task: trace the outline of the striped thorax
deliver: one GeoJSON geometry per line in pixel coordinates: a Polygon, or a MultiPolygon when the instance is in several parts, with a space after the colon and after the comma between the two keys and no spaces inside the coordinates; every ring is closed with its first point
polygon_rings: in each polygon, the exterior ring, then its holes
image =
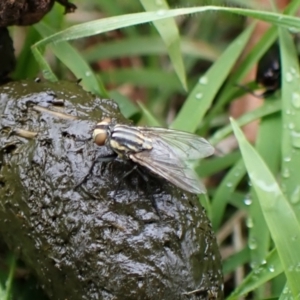
{"type": "Polygon", "coordinates": [[[149,138],[144,136],[137,128],[130,126],[118,124],[115,125],[111,124],[111,119],[107,118],[102,121],[96,125],[93,134],[93,139],[95,143],[99,146],[107,145],[111,147],[118,155],[120,157],[128,159],[130,154],[152,149],[152,140],[149,138]]]}

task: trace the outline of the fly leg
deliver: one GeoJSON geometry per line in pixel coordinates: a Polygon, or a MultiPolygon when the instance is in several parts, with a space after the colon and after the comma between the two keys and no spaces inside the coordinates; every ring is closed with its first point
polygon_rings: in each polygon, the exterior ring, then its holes
{"type": "Polygon", "coordinates": [[[137,170],[138,166],[137,165],[133,165],[135,166],[130,170],[125,173],[119,181],[116,188],[115,187],[115,191],[114,191],[112,196],[115,202],[115,199],[114,199],[117,192],[120,188],[122,181],[128,176],[135,170],[137,170]]]}
{"type": "Polygon", "coordinates": [[[158,209],[157,204],[153,195],[151,192],[151,191],[149,183],[149,179],[142,170],[138,168],[138,165],[136,169],[139,174],[146,183],[147,185],[147,194],[151,195],[150,198],[150,199],[152,206],[156,212],[159,217],[160,219],[161,217],[161,216],[158,209]]]}
{"type": "MultiPolygon", "coordinates": [[[[146,183],[147,185],[147,194],[150,194],[151,192],[150,188],[149,187],[149,180],[147,175],[141,170],[137,164],[135,164],[130,170],[123,175],[116,188],[113,194],[113,199],[115,195],[117,191],[118,191],[123,180],[128,176],[134,171],[137,171],[138,173],[146,183]]],[[[152,205],[159,217],[160,217],[160,214],[155,200],[152,194],[151,195],[151,200],[150,200],[152,205]]]]}

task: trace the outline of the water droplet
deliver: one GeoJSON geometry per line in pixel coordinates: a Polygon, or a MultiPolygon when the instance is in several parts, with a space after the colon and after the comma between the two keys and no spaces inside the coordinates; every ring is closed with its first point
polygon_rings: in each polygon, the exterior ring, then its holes
{"type": "Polygon", "coordinates": [[[263,269],[259,267],[258,267],[254,269],[253,272],[255,275],[261,274],[260,273],[263,269]]]}
{"type": "Polygon", "coordinates": [[[205,85],[209,82],[208,81],[207,77],[204,77],[204,76],[200,78],[199,81],[200,84],[205,85]]]}
{"type": "Polygon", "coordinates": [[[282,177],[287,178],[290,176],[290,172],[288,168],[285,168],[282,173],[282,177]]]}
{"type": "Polygon", "coordinates": [[[291,292],[290,291],[288,287],[286,285],[283,290],[283,294],[287,294],[291,292]]]}
{"type": "Polygon", "coordinates": [[[234,185],[230,182],[229,182],[225,185],[230,188],[234,185]]]}
{"type": "Polygon", "coordinates": [[[284,160],[286,162],[290,162],[291,161],[291,157],[285,157],[284,160]]]}
{"type": "Polygon", "coordinates": [[[275,270],[274,266],[272,265],[271,265],[268,267],[269,271],[273,273],[275,270]]]}
{"type": "Polygon", "coordinates": [[[253,228],[254,222],[253,224],[253,220],[250,216],[249,218],[247,218],[246,222],[246,226],[249,228],[253,228]]]}
{"type": "Polygon", "coordinates": [[[261,262],[261,265],[265,265],[267,262],[264,258],[261,262]]]}
{"type": "Polygon", "coordinates": [[[295,124],[293,123],[289,123],[288,126],[289,129],[294,129],[295,128],[295,124]]]}
{"type": "Polygon", "coordinates": [[[251,269],[254,269],[258,267],[258,266],[257,262],[251,262],[250,265],[251,269]]]}
{"type": "Polygon", "coordinates": [[[300,148],[300,133],[296,131],[292,131],[291,133],[292,139],[292,146],[296,148],[300,148]]]}
{"type": "Polygon", "coordinates": [[[249,249],[253,250],[257,248],[257,244],[256,239],[252,238],[248,241],[248,245],[249,249]]]}
{"type": "Polygon", "coordinates": [[[202,93],[198,93],[195,95],[196,99],[200,100],[203,96],[203,94],[202,93]]]}
{"type": "Polygon", "coordinates": [[[246,204],[248,206],[252,204],[252,199],[248,198],[244,199],[245,206],[246,204]]]}
{"type": "Polygon", "coordinates": [[[293,77],[291,73],[289,72],[287,72],[285,76],[286,83],[287,81],[288,83],[292,81],[293,79],[293,77]]]}
{"type": "Polygon", "coordinates": [[[161,16],[165,14],[166,12],[166,10],[161,9],[157,11],[157,15],[161,16]]]}
{"type": "Polygon", "coordinates": [[[291,112],[288,108],[286,111],[287,116],[288,115],[292,113],[291,112]]]}
{"type": "Polygon", "coordinates": [[[288,268],[288,271],[291,272],[294,270],[294,266],[292,265],[291,264],[288,268]]]}
{"type": "Polygon", "coordinates": [[[297,204],[299,202],[300,198],[300,186],[297,186],[293,192],[291,196],[291,200],[290,200],[292,204],[297,204]]]}
{"type": "Polygon", "coordinates": [[[91,76],[91,72],[90,71],[86,71],[85,74],[86,78],[87,77],[91,76]]]}
{"type": "Polygon", "coordinates": [[[299,93],[293,92],[292,97],[292,105],[297,109],[299,109],[300,107],[300,97],[299,93]]]}

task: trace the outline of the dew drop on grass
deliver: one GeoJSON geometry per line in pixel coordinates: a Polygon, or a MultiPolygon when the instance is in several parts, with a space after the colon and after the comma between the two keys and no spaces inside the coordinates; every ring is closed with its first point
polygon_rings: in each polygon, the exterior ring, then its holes
{"type": "Polygon", "coordinates": [[[293,204],[297,204],[299,202],[300,198],[300,186],[297,186],[293,192],[291,196],[291,203],[293,204]]]}
{"type": "Polygon", "coordinates": [[[244,199],[244,201],[245,205],[250,206],[252,203],[252,199],[248,198],[244,199]]]}
{"type": "Polygon", "coordinates": [[[295,128],[295,124],[293,123],[289,123],[288,126],[289,129],[294,129],[295,128]]]}
{"type": "Polygon", "coordinates": [[[300,148],[300,132],[294,131],[291,132],[292,138],[292,146],[296,148],[300,148]]]}
{"type": "Polygon", "coordinates": [[[203,76],[203,77],[200,78],[199,81],[200,84],[205,85],[208,83],[208,78],[203,76]]]}
{"type": "Polygon", "coordinates": [[[197,93],[195,96],[197,100],[200,100],[203,96],[203,94],[201,93],[197,93]]]}
{"type": "Polygon", "coordinates": [[[293,77],[291,73],[289,72],[288,71],[285,75],[285,79],[287,83],[288,81],[288,83],[292,81],[293,79],[293,77]]]}
{"type": "Polygon", "coordinates": [[[253,220],[250,216],[249,218],[247,218],[246,222],[246,226],[249,228],[253,228],[254,225],[253,220]]]}
{"type": "Polygon", "coordinates": [[[269,271],[273,273],[275,270],[274,266],[272,265],[271,265],[268,267],[269,271]]]}
{"type": "Polygon", "coordinates": [[[290,172],[288,168],[285,168],[282,173],[283,178],[288,178],[290,176],[290,172]]]}
{"type": "Polygon", "coordinates": [[[267,262],[264,258],[261,262],[261,265],[265,265],[267,262]]]}
{"type": "Polygon", "coordinates": [[[289,294],[290,292],[289,288],[286,286],[285,288],[284,286],[283,293],[284,294],[289,294]]]}
{"type": "Polygon", "coordinates": [[[300,97],[299,93],[294,92],[292,95],[292,105],[297,109],[299,109],[300,107],[300,97]]]}
{"type": "Polygon", "coordinates": [[[290,70],[292,74],[296,74],[297,72],[295,68],[291,67],[290,70]]]}
{"type": "Polygon", "coordinates": [[[249,249],[254,250],[257,248],[257,243],[256,239],[252,238],[251,238],[248,243],[248,245],[249,249]]]}
{"type": "Polygon", "coordinates": [[[165,14],[166,12],[166,10],[161,9],[157,11],[157,15],[161,16],[165,14]]]}
{"type": "Polygon", "coordinates": [[[230,182],[229,182],[225,185],[229,188],[230,188],[234,185],[230,182]]]}

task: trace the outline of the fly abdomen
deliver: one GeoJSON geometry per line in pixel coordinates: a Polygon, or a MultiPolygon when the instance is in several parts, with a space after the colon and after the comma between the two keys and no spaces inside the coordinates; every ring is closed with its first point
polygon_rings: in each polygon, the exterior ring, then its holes
{"type": "Polygon", "coordinates": [[[138,129],[124,125],[115,125],[112,132],[109,143],[113,150],[120,154],[135,153],[140,152],[144,150],[152,150],[152,140],[141,133],[138,129]]]}

